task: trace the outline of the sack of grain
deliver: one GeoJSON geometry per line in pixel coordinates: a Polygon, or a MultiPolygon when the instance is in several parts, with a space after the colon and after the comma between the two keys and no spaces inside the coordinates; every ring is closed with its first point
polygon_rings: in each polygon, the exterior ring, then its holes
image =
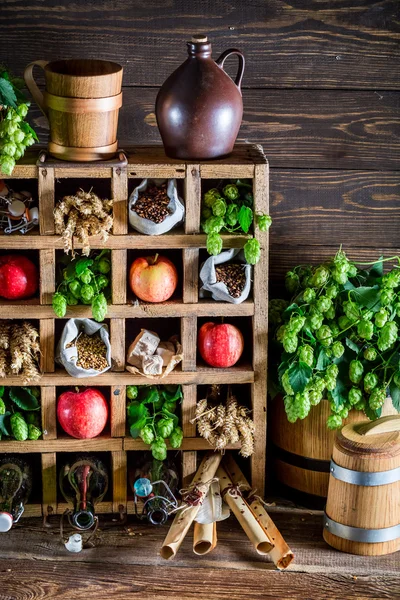
{"type": "Polygon", "coordinates": [[[178,195],[176,179],[143,179],[139,186],[134,189],[129,199],[129,220],[132,227],[137,231],[143,234],[150,235],[160,235],[170,230],[183,221],[185,211],[183,203],[178,195]],[[143,193],[147,191],[152,192],[148,196],[143,193]],[[145,218],[147,213],[151,218],[145,218]],[[148,203],[142,199],[148,199],[148,203]],[[156,193],[154,188],[159,189],[156,193]],[[134,208],[137,203],[136,211],[134,208]]]}
{"type": "Polygon", "coordinates": [[[228,302],[236,304],[242,303],[249,295],[251,287],[251,265],[247,264],[245,260],[243,251],[238,249],[231,249],[221,253],[216,256],[211,256],[202,264],[200,272],[201,287],[199,292],[200,298],[206,298],[211,296],[214,300],[228,302]]]}

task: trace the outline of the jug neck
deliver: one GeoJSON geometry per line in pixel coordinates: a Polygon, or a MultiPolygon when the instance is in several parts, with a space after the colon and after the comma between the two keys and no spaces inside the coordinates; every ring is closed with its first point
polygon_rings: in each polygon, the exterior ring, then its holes
{"type": "Polygon", "coordinates": [[[187,47],[189,58],[207,59],[211,57],[212,47],[211,49],[211,44],[206,36],[202,36],[193,36],[189,42],[187,42],[187,47]]]}

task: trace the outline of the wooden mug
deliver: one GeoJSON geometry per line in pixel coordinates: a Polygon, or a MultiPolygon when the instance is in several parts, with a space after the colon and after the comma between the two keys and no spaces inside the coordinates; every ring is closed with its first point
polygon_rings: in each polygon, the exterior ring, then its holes
{"type": "Polygon", "coordinates": [[[35,101],[49,121],[50,129],[49,153],[58,159],[76,161],[89,161],[113,158],[117,149],[117,130],[119,109],[122,105],[122,80],[123,68],[116,63],[100,60],[60,60],[52,62],[37,60],[27,66],[24,73],[25,82],[35,101]],[[45,92],[41,92],[33,77],[33,66],[39,66],[44,70],[46,83],[45,92]]]}

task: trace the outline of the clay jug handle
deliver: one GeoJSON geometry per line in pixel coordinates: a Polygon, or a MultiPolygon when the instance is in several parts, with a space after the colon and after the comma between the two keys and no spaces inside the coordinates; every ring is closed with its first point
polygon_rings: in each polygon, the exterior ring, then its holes
{"type": "Polygon", "coordinates": [[[389,415],[372,422],[360,425],[357,429],[357,432],[362,435],[378,435],[382,433],[387,433],[391,432],[400,431],[400,415],[389,415]]]}
{"type": "Polygon", "coordinates": [[[241,84],[244,72],[245,64],[245,59],[243,54],[239,50],[235,49],[227,49],[220,55],[216,61],[215,61],[217,65],[223,69],[224,62],[229,55],[236,54],[239,60],[238,71],[234,82],[240,91],[241,88],[241,84]]]}
{"type": "Polygon", "coordinates": [[[48,63],[48,61],[38,60],[29,64],[26,68],[24,72],[24,79],[27,87],[36,103],[46,117],[46,110],[44,104],[44,97],[42,93],[36,83],[33,76],[33,69],[35,65],[39,66],[43,69],[48,63]]]}

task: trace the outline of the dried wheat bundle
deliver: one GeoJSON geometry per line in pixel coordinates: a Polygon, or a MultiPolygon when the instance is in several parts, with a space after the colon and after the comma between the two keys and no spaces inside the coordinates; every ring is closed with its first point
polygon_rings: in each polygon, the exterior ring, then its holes
{"type": "Polygon", "coordinates": [[[10,374],[18,375],[21,374],[23,379],[24,384],[37,381],[41,375],[38,367],[40,355],[39,334],[36,328],[30,323],[25,321],[16,323],[0,320],[0,377],[5,377],[10,374]]]}
{"type": "Polygon", "coordinates": [[[108,199],[101,199],[91,191],[85,193],[81,188],[75,195],[67,196],[58,202],[54,210],[55,228],[57,234],[62,236],[64,244],[64,252],[74,255],[73,242],[73,238],[75,235],[83,246],[82,254],[88,256],[90,252],[90,244],[89,237],[95,235],[100,235],[103,242],[107,240],[110,231],[113,225],[113,220],[112,211],[113,201],[108,199]]]}
{"type": "Polygon", "coordinates": [[[251,456],[254,452],[254,440],[255,426],[253,421],[248,415],[248,408],[238,405],[237,399],[231,392],[230,387],[228,390],[226,404],[215,404],[220,398],[220,386],[213,386],[207,397],[199,401],[196,406],[195,417],[192,422],[197,422],[197,428],[200,436],[207,440],[216,450],[223,451],[228,444],[240,442],[241,448],[239,452],[242,456],[247,457],[251,456]]]}

